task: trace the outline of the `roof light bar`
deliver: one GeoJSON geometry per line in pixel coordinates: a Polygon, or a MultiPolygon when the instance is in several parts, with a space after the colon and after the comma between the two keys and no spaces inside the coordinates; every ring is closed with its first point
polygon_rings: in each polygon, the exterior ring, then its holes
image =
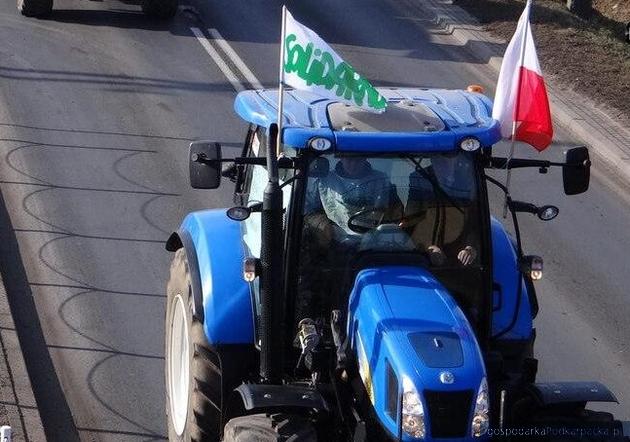
{"type": "Polygon", "coordinates": [[[332,143],[328,139],[320,137],[316,137],[309,140],[309,147],[317,151],[325,151],[331,148],[332,147],[332,143]]]}
{"type": "Polygon", "coordinates": [[[471,137],[467,137],[469,138],[465,138],[460,142],[460,146],[462,150],[467,151],[474,151],[480,148],[481,146],[480,142],[478,139],[471,137]]]}

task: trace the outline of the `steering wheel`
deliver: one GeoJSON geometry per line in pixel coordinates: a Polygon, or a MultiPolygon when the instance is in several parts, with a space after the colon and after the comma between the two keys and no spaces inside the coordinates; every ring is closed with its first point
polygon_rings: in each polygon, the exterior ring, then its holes
{"type": "Polygon", "coordinates": [[[348,226],[353,232],[363,234],[358,250],[363,251],[369,250],[376,251],[417,252],[415,243],[401,225],[403,220],[402,216],[397,219],[386,218],[388,208],[371,208],[361,210],[353,214],[348,221],[348,226]]]}
{"type": "Polygon", "coordinates": [[[387,209],[383,208],[371,207],[373,208],[363,209],[356,212],[348,218],[348,228],[356,233],[362,234],[374,229],[383,224],[387,209]],[[372,214],[372,216],[367,216],[365,215],[372,214]]]}
{"type": "Polygon", "coordinates": [[[413,213],[401,215],[401,217],[397,219],[391,219],[384,222],[385,215],[388,210],[387,208],[381,208],[373,207],[358,211],[349,217],[348,224],[349,229],[356,233],[362,234],[374,229],[383,224],[395,224],[399,227],[406,229],[415,226],[422,218],[427,211],[423,209],[413,213]],[[360,219],[370,213],[375,214],[372,216],[366,217],[366,219],[360,219]]]}
{"type": "Polygon", "coordinates": [[[348,228],[356,233],[365,233],[377,227],[382,223],[385,216],[385,209],[373,207],[371,208],[359,210],[349,217],[348,222],[348,228]],[[369,214],[373,214],[370,216],[365,216],[369,214]]]}

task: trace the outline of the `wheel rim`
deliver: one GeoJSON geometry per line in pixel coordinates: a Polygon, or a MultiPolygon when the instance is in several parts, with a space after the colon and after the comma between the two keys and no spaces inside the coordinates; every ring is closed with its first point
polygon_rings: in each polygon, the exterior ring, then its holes
{"type": "Polygon", "coordinates": [[[171,335],[169,346],[169,367],[170,413],[173,426],[177,435],[182,436],[187,418],[189,387],[189,339],[185,306],[181,295],[177,295],[174,300],[173,305],[171,321],[171,335]]]}

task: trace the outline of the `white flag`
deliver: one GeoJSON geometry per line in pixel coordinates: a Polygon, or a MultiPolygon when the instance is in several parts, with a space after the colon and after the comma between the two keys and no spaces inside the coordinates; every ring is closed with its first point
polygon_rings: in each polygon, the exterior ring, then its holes
{"type": "Polygon", "coordinates": [[[292,15],[286,9],[286,22],[283,34],[285,46],[283,61],[283,67],[280,80],[286,85],[302,90],[306,90],[321,96],[339,100],[371,111],[380,112],[385,111],[387,104],[386,100],[366,79],[362,77],[347,63],[324,41],[317,34],[294,19],[292,15]]]}

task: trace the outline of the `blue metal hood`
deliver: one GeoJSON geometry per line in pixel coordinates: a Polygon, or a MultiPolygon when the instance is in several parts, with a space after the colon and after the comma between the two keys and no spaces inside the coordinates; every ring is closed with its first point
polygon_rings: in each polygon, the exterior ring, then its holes
{"type": "MultiPolygon", "coordinates": [[[[388,399],[393,394],[400,396],[403,376],[412,383],[423,398],[425,411],[430,409],[424,397],[426,392],[470,392],[476,394],[485,375],[483,359],[472,328],[463,313],[447,290],[426,269],[411,267],[381,267],[361,271],[357,276],[349,301],[348,334],[351,347],[359,360],[364,353],[369,367],[369,383],[366,387],[376,413],[384,427],[396,436],[399,426],[398,415],[387,410],[388,399]],[[398,381],[397,392],[390,391],[392,371],[398,381]]],[[[471,406],[468,423],[472,420],[473,406],[471,406]]]]}

